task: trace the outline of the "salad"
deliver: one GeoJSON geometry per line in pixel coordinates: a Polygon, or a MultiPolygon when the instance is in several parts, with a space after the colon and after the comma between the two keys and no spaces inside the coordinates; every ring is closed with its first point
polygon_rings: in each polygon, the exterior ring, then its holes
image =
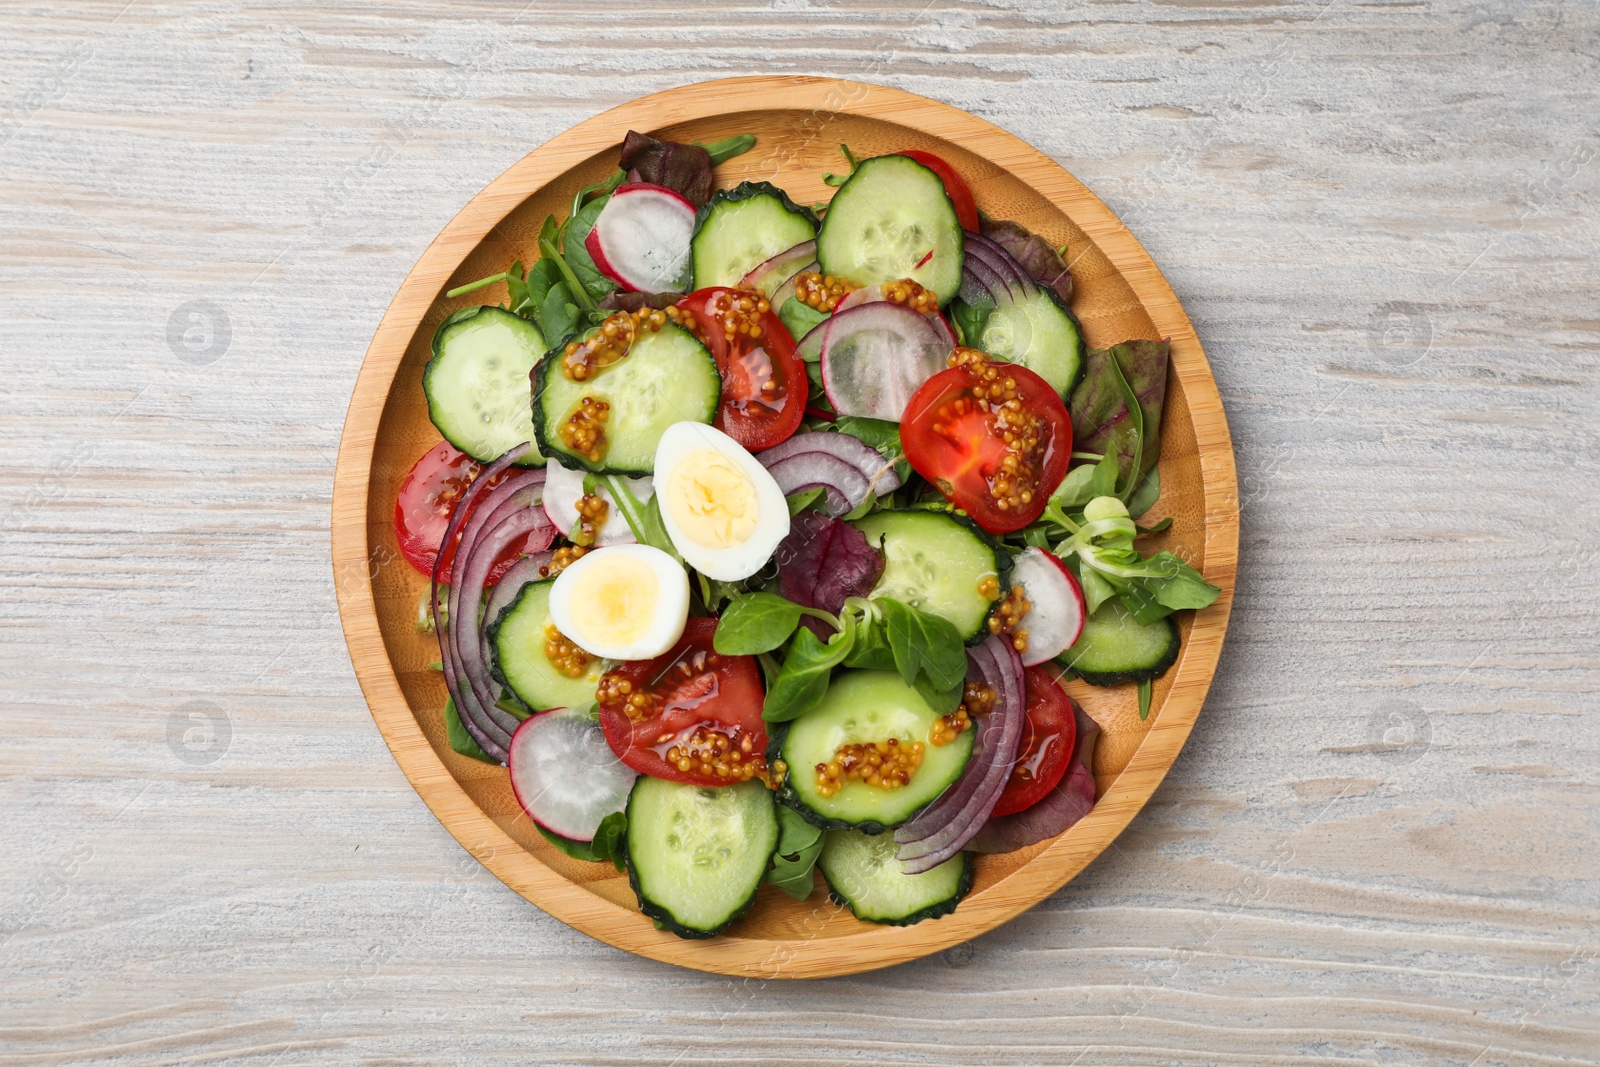
{"type": "Polygon", "coordinates": [[[1173,553],[1142,551],[1140,519],[1156,500],[1167,342],[1138,338],[1091,352],[1070,306],[1073,279],[1060,250],[1021,226],[981,214],[966,181],[942,158],[915,150],[859,160],[848,148],[829,203],[803,206],[766,181],[716,189],[715,166],[754,145],[749,135],[701,146],[628,133],[615,174],[576,193],[565,219],[546,219],[530,262],[451,291],[451,298],[492,288],[502,301],[458,310],[439,324],[421,385],[441,441],[420,458],[400,488],[395,518],[400,550],[431,581],[416,626],[439,641],[447,739],[457,753],[505,767],[519,804],[548,841],[572,857],[625,869],[643,912],[682,938],[713,937],[750,908],[763,881],[804,900],[819,869],[833,898],[866,922],[905,925],[951,913],[972,885],[974,853],[1020,850],[1063,832],[1096,803],[1091,757],[1099,728],[1063,690],[1060,678],[1138,687],[1141,713],[1180,649],[1172,612],[1208,606],[1220,592],[1173,553]]]}

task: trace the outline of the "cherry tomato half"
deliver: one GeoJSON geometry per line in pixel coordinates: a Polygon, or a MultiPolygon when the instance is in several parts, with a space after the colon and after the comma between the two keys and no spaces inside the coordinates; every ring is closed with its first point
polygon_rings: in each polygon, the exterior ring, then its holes
{"type": "Polygon", "coordinates": [[[711,286],[688,295],[676,305],[694,316],[698,333],[712,353],[722,377],[722,397],[714,424],[751,452],[772,447],[795,433],[804,414],[809,384],[803,363],[796,354],[794,341],[773,309],[759,310],[767,299],[754,291],[711,286]]]}
{"type": "Polygon", "coordinates": [[[959,220],[964,229],[975,232],[979,231],[980,223],[974,198],[968,185],[947,161],[934,154],[918,150],[909,150],[901,153],[933,171],[942,181],[955,209],[959,220]]]}
{"type": "Polygon", "coordinates": [[[641,773],[677,782],[707,785],[735,784],[765,772],[764,754],[768,739],[762,715],[764,695],[759,666],[753,656],[720,656],[711,645],[717,622],[714,617],[689,619],[682,638],[665,654],[652,660],[626,662],[602,677],[597,694],[600,722],[608,744],[623,762],[641,773]]]}
{"type": "Polygon", "coordinates": [[[1036,666],[1025,669],[1026,728],[1012,772],[992,816],[1013,814],[1032,806],[1053,790],[1066,772],[1076,741],[1076,718],[1068,696],[1044,668],[1036,666]]]}
{"type": "MultiPolygon", "coordinates": [[[[403,555],[421,573],[431,576],[440,545],[457,502],[483,468],[481,464],[442,440],[418,460],[402,484],[396,503],[395,520],[398,544],[403,555]]],[[[514,542],[495,560],[486,583],[492,586],[523,554],[538,550],[541,545],[531,533],[528,539],[514,542]]],[[[447,550],[442,574],[448,576],[454,558],[455,544],[447,550]]],[[[497,476],[494,485],[515,472],[508,470],[497,476]]]]}
{"type": "Polygon", "coordinates": [[[989,533],[1002,534],[1021,529],[1037,518],[1067,472],[1073,435],[1070,417],[1060,397],[1046,381],[1020,365],[994,361],[974,349],[957,349],[958,364],[931,377],[913,394],[906,407],[901,426],[903,448],[910,465],[989,533]]]}

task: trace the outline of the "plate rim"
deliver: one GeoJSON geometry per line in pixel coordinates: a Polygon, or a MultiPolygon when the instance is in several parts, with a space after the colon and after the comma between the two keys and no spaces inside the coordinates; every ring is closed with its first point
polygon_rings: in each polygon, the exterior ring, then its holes
{"type": "Polygon", "coordinates": [[[752,76],[692,83],[634,99],[576,124],[522,157],[469,201],[428,245],[385,311],[362,362],[342,429],[332,495],[331,546],[336,595],[347,649],[370,712],[400,769],[436,818],[469,853],[522,897],[573,928],[632,954],[707,972],[765,979],[848,975],[905,962],[957,945],[1001,925],[1062,887],[1113,842],[1157,789],[1188,739],[1215,674],[1229,617],[1237,565],[1239,503],[1232,442],[1217,385],[1194,328],[1158,266],[1114,212],[1061,166],[1014,135],[955,106],[886,86],[824,77],[752,76]],[[1080,226],[1128,283],[1161,334],[1172,339],[1172,371],[1182,384],[1195,430],[1205,518],[1203,576],[1223,590],[1214,605],[1197,612],[1160,712],[1131,759],[1086,817],[1015,871],[966,900],[951,916],[910,927],[868,927],[843,937],[773,939],[728,936],[693,942],[656,929],[639,911],[612,903],[546,865],[507,834],[470,798],[435,752],[404,695],[386,650],[376,613],[367,530],[371,472],[383,410],[411,339],[459,264],[497,224],[546,183],[618,142],[627,128],[650,130],[734,112],[807,109],[886,120],[959,144],[1025,182],[1080,226]]]}

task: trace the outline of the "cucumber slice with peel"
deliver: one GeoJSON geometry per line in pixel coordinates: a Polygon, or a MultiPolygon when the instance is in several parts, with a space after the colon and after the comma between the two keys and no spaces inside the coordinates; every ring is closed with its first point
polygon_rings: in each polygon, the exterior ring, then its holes
{"type": "Polygon", "coordinates": [[[885,556],[885,570],[870,595],[888,597],[949,620],[968,642],[988,635],[984,624],[998,601],[985,592],[989,582],[1000,588],[1002,563],[1009,564],[1009,554],[997,553],[992,542],[971,523],[946,512],[926,511],[878,511],[854,523],[885,556]]]}
{"type": "MultiPolygon", "coordinates": [[[[491,462],[513,446],[534,439],[534,429],[529,408],[529,376],[548,346],[537,324],[496,306],[460,310],[445,319],[433,336],[432,357],[423,372],[422,382],[431,420],[447,442],[481,462],[491,462]]],[[[545,458],[534,449],[517,464],[525,467],[542,466],[545,458]]]]}
{"type": "Polygon", "coordinates": [[[817,238],[817,259],[824,274],[867,286],[909,278],[933,291],[944,306],[956,295],[962,284],[964,232],[941,179],[930,169],[904,155],[889,155],[863,160],[832,198],[817,238]]]}
{"type": "Polygon", "coordinates": [[[848,905],[858,920],[902,927],[951,913],[971,888],[973,871],[969,853],[963,852],[925,872],[912,875],[903,872],[892,835],[872,836],[853,831],[833,830],[828,833],[816,864],[822,871],[835,901],[848,905]]]}
{"type": "Polygon", "coordinates": [[[817,220],[810,210],[795,205],[783,191],[767,182],[744,182],[733,189],[718,192],[698,213],[692,244],[693,288],[738,285],[757,266],[816,237],[817,220]]]}

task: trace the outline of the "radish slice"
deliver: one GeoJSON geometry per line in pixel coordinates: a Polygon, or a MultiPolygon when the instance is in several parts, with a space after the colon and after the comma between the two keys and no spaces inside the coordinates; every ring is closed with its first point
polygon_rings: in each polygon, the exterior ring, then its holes
{"type": "MultiPolygon", "coordinates": [[[[553,459],[547,462],[543,502],[546,513],[562,535],[570,538],[573,528],[578,523],[577,503],[583,496],[584,472],[563,467],[553,459]]],[[[596,493],[609,504],[606,519],[601,525],[596,547],[637,543],[632,530],[616,506],[609,490],[597,485],[596,493]]],[[[646,500],[653,494],[653,483],[650,477],[624,479],[631,492],[641,500],[646,500]]]]}
{"type": "Polygon", "coordinates": [[[741,286],[758,290],[770,300],[777,291],[815,260],[815,240],[808,240],[782,252],[757,265],[740,282],[741,286]]]}
{"type": "Polygon", "coordinates": [[[605,816],[624,810],[637,772],[622,763],[608,745],[601,727],[582,710],[561,708],[537,714],[522,723],[510,741],[508,762],[511,784],[518,803],[533,820],[551,832],[578,841],[591,841],[605,816]]]}
{"type": "Polygon", "coordinates": [[[934,374],[944,369],[953,346],[926,317],[904,306],[886,300],[861,305],[830,317],[822,343],[821,370],[825,393],[836,412],[898,422],[913,392],[934,374]]]}
{"type": "Polygon", "coordinates": [[[619,186],[600,213],[584,243],[598,270],[630,291],[655,293],[686,290],[689,283],[692,239],[696,214],[693,204],[672,189],[645,183],[632,183],[619,186]]]}
{"type": "Polygon", "coordinates": [[[1028,547],[1016,557],[1011,575],[1011,583],[1022,586],[1031,607],[1022,624],[1027,633],[1027,651],[1020,656],[1024,666],[1038,665],[1063,653],[1076,642],[1084,625],[1086,606],[1079,582],[1060,558],[1037,547],[1028,547]]]}
{"type": "MultiPolygon", "coordinates": [[[[887,299],[882,285],[875,285],[853,290],[842,299],[835,309],[834,315],[864,304],[882,301],[887,299]]],[[[953,350],[957,343],[957,339],[953,329],[941,313],[935,311],[926,317],[953,350]]]]}

